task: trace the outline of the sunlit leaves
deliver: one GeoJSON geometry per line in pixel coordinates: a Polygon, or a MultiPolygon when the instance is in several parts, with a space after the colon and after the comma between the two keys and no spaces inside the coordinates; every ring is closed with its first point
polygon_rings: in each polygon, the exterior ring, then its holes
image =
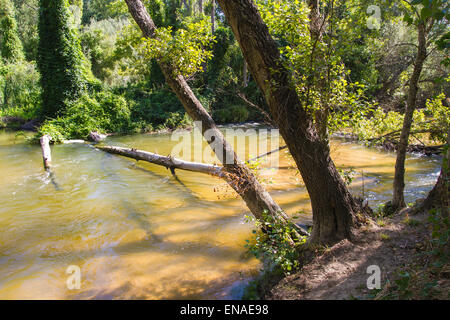
{"type": "Polygon", "coordinates": [[[191,76],[197,72],[202,71],[204,62],[212,58],[212,53],[210,49],[210,44],[214,41],[214,37],[210,32],[210,23],[205,19],[197,22],[186,21],[184,27],[173,32],[171,27],[163,28],[158,28],[156,38],[144,40],[148,57],[156,59],[163,62],[174,64],[178,72],[186,77],[191,76]]]}

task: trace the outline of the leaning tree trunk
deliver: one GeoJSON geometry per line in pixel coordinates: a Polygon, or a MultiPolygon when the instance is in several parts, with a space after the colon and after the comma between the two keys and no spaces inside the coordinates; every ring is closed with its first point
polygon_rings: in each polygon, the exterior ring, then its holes
{"type": "Polygon", "coordinates": [[[418,84],[422,69],[427,56],[425,23],[419,23],[418,28],[418,50],[413,72],[410,81],[407,102],[402,129],[398,145],[396,162],[395,167],[395,173],[393,187],[392,209],[396,211],[407,206],[405,204],[404,195],[405,181],[404,183],[406,151],[407,151],[409,137],[413,120],[413,116],[416,106],[418,88],[418,84]]]}
{"type": "Polygon", "coordinates": [[[272,116],[278,127],[299,169],[309,194],[313,211],[313,228],[310,243],[332,243],[345,238],[351,238],[353,228],[358,221],[356,214],[360,206],[353,199],[338,172],[331,158],[328,143],[322,143],[313,121],[312,115],[307,111],[307,107],[299,97],[291,81],[292,77],[288,70],[283,66],[277,45],[271,36],[254,3],[250,0],[218,0],[241,48],[253,77],[264,94],[272,116]]]}
{"type": "Polygon", "coordinates": [[[416,210],[418,212],[427,211],[435,206],[441,208],[442,208],[442,215],[448,218],[450,203],[450,130],[447,134],[447,151],[444,157],[441,171],[437,181],[435,185],[426,198],[416,210]]]}
{"type": "MultiPolygon", "coordinates": [[[[202,123],[201,131],[203,135],[210,145],[227,172],[227,181],[232,188],[241,196],[253,214],[257,219],[264,220],[266,214],[271,216],[277,221],[286,222],[289,218],[274,201],[268,193],[257,180],[249,168],[240,162],[232,148],[227,142],[211,117],[194,94],[183,76],[179,74],[173,66],[163,62],[158,61],[167,82],[183,105],[189,116],[194,120],[202,123]],[[214,137],[209,138],[205,137],[207,130],[209,135],[214,137]]],[[[156,27],[150,16],[140,0],[125,0],[131,14],[143,33],[144,37],[151,38],[155,38],[156,27]]],[[[303,230],[297,230],[303,234],[308,234],[303,230]]]]}

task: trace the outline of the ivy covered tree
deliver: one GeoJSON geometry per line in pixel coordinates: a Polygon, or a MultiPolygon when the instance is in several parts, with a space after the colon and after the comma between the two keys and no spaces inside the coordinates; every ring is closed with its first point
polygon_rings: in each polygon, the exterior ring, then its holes
{"type": "Polygon", "coordinates": [[[41,74],[42,96],[42,107],[43,115],[49,117],[54,117],[61,111],[65,109],[66,101],[76,99],[85,88],[90,77],[81,47],[77,32],[71,27],[70,18],[69,4],[68,0],[40,0],[39,25],[39,34],[40,38],[38,52],[38,67],[41,74]]]}
{"type": "Polygon", "coordinates": [[[15,62],[24,59],[23,47],[20,39],[18,33],[17,27],[17,23],[15,18],[14,7],[10,0],[0,0],[0,51],[3,61],[8,62],[15,62]]]}

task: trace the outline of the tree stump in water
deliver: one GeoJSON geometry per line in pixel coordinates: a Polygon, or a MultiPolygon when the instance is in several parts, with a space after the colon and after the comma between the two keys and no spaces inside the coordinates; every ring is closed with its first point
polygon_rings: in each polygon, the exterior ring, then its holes
{"type": "Polygon", "coordinates": [[[44,169],[47,171],[50,170],[51,166],[51,160],[52,162],[51,156],[51,152],[49,142],[50,144],[51,138],[49,135],[45,135],[40,138],[40,142],[42,153],[44,169]]]}

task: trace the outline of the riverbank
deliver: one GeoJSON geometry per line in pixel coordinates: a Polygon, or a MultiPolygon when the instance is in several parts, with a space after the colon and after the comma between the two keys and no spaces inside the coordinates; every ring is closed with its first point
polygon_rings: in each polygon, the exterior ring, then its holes
{"type": "Polygon", "coordinates": [[[406,209],[393,217],[380,220],[368,226],[363,227],[356,232],[353,241],[344,240],[329,248],[318,250],[315,257],[299,271],[292,275],[270,281],[266,275],[263,282],[253,284],[262,299],[290,300],[308,300],[331,299],[343,300],[356,299],[449,299],[450,285],[450,264],[448,258],[448,220],[444,226],[436,229],[436,224],[441,222],[431,219],[433,216],[430,212],[411,215],[411,210],[406,209]],[[371,274],[367,273],[367,267],[377,265],[381,271],[381,289],[368,290],[367,281],[371,274]]]}

